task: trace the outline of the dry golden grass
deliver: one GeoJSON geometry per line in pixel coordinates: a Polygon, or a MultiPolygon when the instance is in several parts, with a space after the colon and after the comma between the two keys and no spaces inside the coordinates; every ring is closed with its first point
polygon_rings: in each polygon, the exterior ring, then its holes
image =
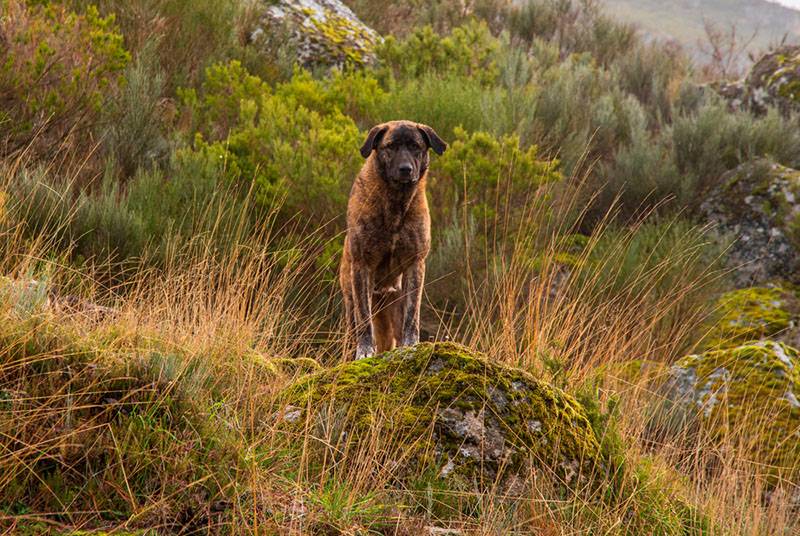
{"type": "MultiPolygon", "coordinates": [[[[53,236],[29,236],[9,203],[0,212],[0,274],[7,276],[0,285],[0,523],[9,533],[58,533],[80,528],[131,531],[146,528],[164,533],[283,534],[422,534],[432,525],[469,534],[630,534],[633,515],[678,532],[684,512],[671,511],[672,505],[691,505],[708,520],[696,534],[789,534],[798,531],[790,492],[777,491],[765,502],[766,485],[735,434],[723,444],[680,436],[656,444],[647,437],[649,409],[657,395],[650,380],[607,379],[594,394],[598,408],[618,400],[612,427],[624,441],[607,438],[628,469],[618,482],[606,482],[627,495],[594,503],[579,493],[564,497],[544,474],[529,474],[525,493],[510,498],[490,484],[475,492],[437,489],[433,480],[413,489],[395,480],[397,465],[406,463],[407,444],[383,432],[387,422],[375,422],[373,432],[356,444],[342,436],[345,417],[333,405],[315,409],[326,417],[306,422],[302,433],[289,435],[278,425],[282,390],[304,371],[297,358],[310,357],[327,367],[350,358],[338,321],[339,298],[333,285],[319,283],[315,258],[323,247],[312,238],[289,251],[275,250],[276,232],[244,237],[223,255],[211,248],[210,236],[176,246],[166,267],[133,269],[124,287],[106,288],[96,274],[108,272],[108,266],[75,267],[53,252],[53,236]],[[62,298],[49,298],[31,279],[43,279],[62,298]],[[66,290],[78,297],[69,307],[63,304],[66,290]],[[98,312],[89,303],[113,308],[98,312]]],[[[703,257],[697,230],[684,231],[663,256],[630,269],[622,261],[644,227],[636,226],[614,236],[608,224],[601,226],[566,269],[557,260],[569,229],[551,223],[545,236],[500,245],[508,255],[487,255],[484,270],[466,273],[468,299],[459,319],[443,318],[439,334],[486,352],[493,359],[525,369],[573,392],[588,384],[599,368],[640,358],[669,364],[691,350],[697,327],[709,313],[708,298],[722,273],[703,257]],[[537,248],[541,262],[531,264],[531,247],[537,248]]],[[[545,224],[544,214],[530,214],[530,221],[545,224]]]]}

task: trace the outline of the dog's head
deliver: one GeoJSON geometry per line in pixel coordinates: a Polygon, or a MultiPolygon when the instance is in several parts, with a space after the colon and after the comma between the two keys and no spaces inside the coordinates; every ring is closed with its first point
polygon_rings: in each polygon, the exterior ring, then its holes
{"type": "Polygon", "coordinates": [[[370,131],[364,144],[361,149],[362,156],[367,159],[374,150],[379,173],[390,184],[398,186],[406,186],[416,184],[427,172],[429,161],[428,149],[432,149],[441,156],[448,146],[436,133],[430,126],[408,121],[393,121],[375,126],[370,131]]]}

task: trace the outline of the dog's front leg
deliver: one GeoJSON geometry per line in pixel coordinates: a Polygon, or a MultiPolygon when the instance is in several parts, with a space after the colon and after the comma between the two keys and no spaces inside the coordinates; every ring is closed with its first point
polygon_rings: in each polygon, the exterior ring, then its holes
{"type": "Polygon", "coordinates": [[[415,261],[413,265],[404,272],[403,277],[403,290],[405,301],[401,346],[405,346],[416,345],[419,341],[419,322],[422,292],[424,282],[425,270],[425,260],[422,258],[415,261]]]}
{"type": "Polygon", "coordinates": [[[355,329],[357,344],[356,355],[356,359],[360,359],[374,355],[375,351],[371,305],[373,290],[373,284],[371,275],[368,269],[354,267],[352,271],[353,299],[354,297],[353,309],[355,320],[355,329]]]}

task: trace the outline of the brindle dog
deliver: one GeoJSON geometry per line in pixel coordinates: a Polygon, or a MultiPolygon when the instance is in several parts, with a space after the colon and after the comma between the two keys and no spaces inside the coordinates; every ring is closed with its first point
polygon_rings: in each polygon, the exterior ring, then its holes
{"type": "Polygon", "coordinates": [[[348,203],[347,220],[348,227],[340,270],[340,282],[343,292],[346,318],[349,330],[356,337],[356,360],[402,345],[413,345],[419,341],[419,315],[425,270],[425,260],[430,248],[430,219],[425,190],[430,148],[441,156],[447,146],[431,127],[408,121],[394,121],[378,125],[371,129],[360,152],[366,160],[353,185],[348,203]]]}

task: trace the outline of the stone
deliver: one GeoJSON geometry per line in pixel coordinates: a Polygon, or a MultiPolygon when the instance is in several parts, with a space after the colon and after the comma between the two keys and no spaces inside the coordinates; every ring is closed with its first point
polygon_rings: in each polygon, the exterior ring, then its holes
{"type": "Polygon", "coordinates": [[[375,63],[374,47],[380,42],[380,36],[373,30],[367,26],[344,4],[338,0],[280,0],[276,2],[264,2],[259,24],[250,34],[250,40],[256,47],[267,45],[275,35],[285,34],[293,49],[298,63],[308,68],[325,67],[361,66],[375,63]]]}
{"type": "Polygon", "coordinates": [[[653,421],[663,428],[661,433],[678,434],[674,437],[686,437],[687,427],[698,427],[705,431],[700,437],[706,448],[732,441],[744,450],[744,455],[762,468],[771,486],[786,480],[796,486],[800,481],[800,442],[797,434],[800,429],[800,406],[797,398],[800,393],[800,355],[796,349],[779,342],[761,341],[732,348],[713,350],[683,358],[672,367],[661,391],[664,402],[653,421]]]}
{"type": "Polygon", "coordinates": [[[724,175],[702,203],[700,209],[701,213],[709,223],[715,224],[720,232],[734,240],[728,254],[729,264],[734,271],[733,276],[735,287],[762,286],[772,282],[784,280],[793,284],[800,284],[800,258],[797,241],[800,237],[800,171],[785,167],[765,159],[760,159],[745,163],[724,175]]]}
{"type": "MultiPolygon", "coordinates": [[[[292,426],[308,426],[330,414],[329,407],[347,416],[340,437],[356,442],[380,434],[400,442],[404,452],[411,452],[407,466],[416,470],[425,467],[433,468],[440,476],[465,482],[513,482],[515,475],[537,469],[558,475],[558,480],[568,486],[584,486],[591,474],[604,472],[600,446],[583,406],[570,395],[520,370],[492,361],[485,356],[453,343],[424,343],[345,364],[301,378],[285,391],[286,408],[314,408],[296,419],[292,426]]],[[[341,452],[349,448],[339,444],[341,452]]]]}

